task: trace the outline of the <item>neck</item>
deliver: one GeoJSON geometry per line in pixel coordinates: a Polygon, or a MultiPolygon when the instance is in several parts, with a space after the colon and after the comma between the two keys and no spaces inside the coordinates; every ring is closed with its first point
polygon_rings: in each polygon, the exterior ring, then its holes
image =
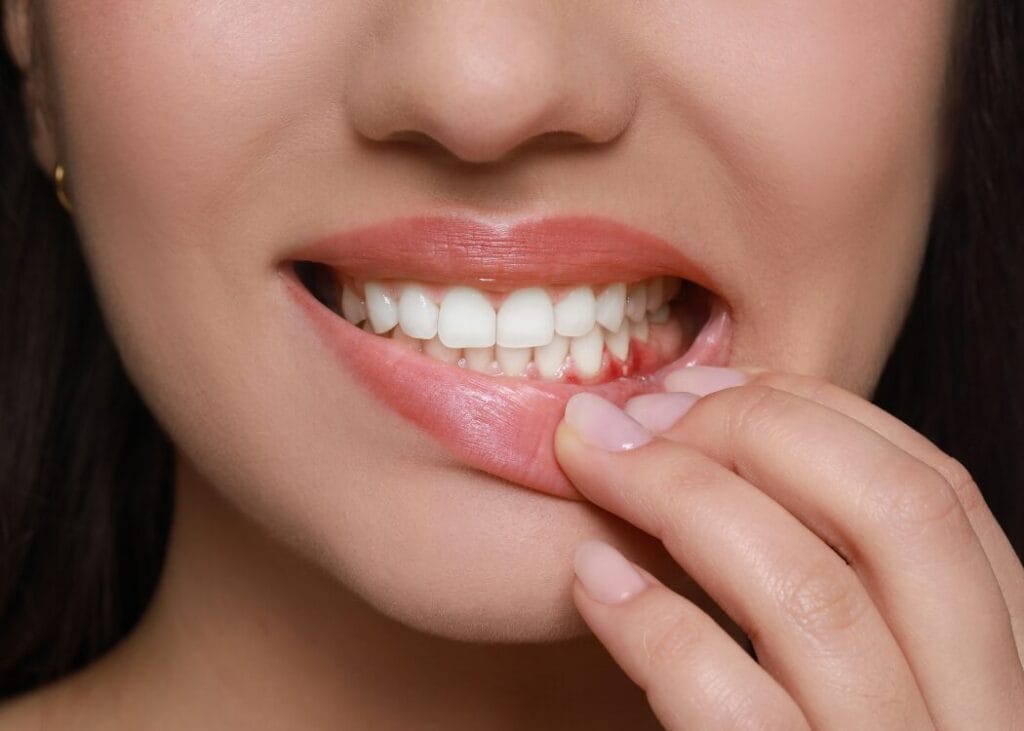
{"type": "MultiPolygon", "coordinates": [[[[151,727],[153,719],[164,719],[175,728],[411,728],[424,726],[451,729],[659,728],[642,694],[592,636],[548,644],[490,644],[453,641],[415,631],[377,612],[333,577],[298,556],[238,512],[183,464],[178,472],[175,509],[165,567],[156,594],[142,621],[126,640],[76,680],[91,692],[74,694],[109,723],[111,703],[126,727],[151,727]],[[109,696],[93,691],[109,687],[109,696]]],[[[82,707],[74,709],[80,726],[82,707]]]]}

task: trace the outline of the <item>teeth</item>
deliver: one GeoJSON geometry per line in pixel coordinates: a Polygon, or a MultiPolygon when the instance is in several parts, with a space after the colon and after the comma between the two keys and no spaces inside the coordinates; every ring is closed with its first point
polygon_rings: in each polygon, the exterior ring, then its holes
{"type": "Polygon", "coordinates": [[[397,328],[392,331],[391,339],[404,346],[417,351],[421,350],[422,341],[407,334],[400,328],[397,328]]]}
{"type": "Polygon", "coordinates": [[[501,346],[518,348],[544,346],[551,342],[554,332],[554,312],[550,297],[544,289],[537,287],[517,290],[508,295],[497,314],[496,343],[501,346]]]}
{"type": "Polygon", "coordinates": [[[442,344],[438,338],[435,337],[423,343],[423,351],[431,357],[449,364],[456,364],[461,357],[461,350],[449,348],[442,344]]]}
{"type": "Polygon", "coordinates": [[[342,313],[344,318],[351,323],[358,325],[366,319],[366,309],[363,301],[355,291],[353,287],[348,286],[344,286],[342,293],[342,313]]]}
{"type": "Polygon", "coordinates": [[[590,287],[580,287],[570,291],[554,308],[554,326],[557,333],[564,336],[573,337],[584,335],[594,327],[596,315],[596,300],[590,287]]]}
{"type": "Polygon", "coordinates": [[[402,330],[407,334],[415,338],[427,340],[433,338],[437,333],[439,309],[423,288],[415,285],[408,285],[403,288],[398,305],[398,320],[402,330]]]}
{"type": "Polygon", "coordinates": [[[632,285],[629,289],[627,297],[625,309],[626,315],[629,319],[635,322],[644,317],[646,311],[647,293],[646,287],[643,282],[632,285]]]}
{"type": "Polygon", "coordinates": [[[629,350],[630,336],[630,324],[626,320],[617,331],[611,332],[606,331],[604,337],[607,348],[610,354],[617,359],[624,362],[627,358],[629,350]]]}
{"type": "Polygon", "coordinates": [[[445,295],[440,308],[438,324],[438,337],[444,345],[450,348],[486,348],[495,345],[496,323],[496,314],[486,297],[476,289],[468,287],[454,287],[445,295]]]}
{"type": "Polygon", "coordinates": [[[610,331],[618,330],[623,320],[625,310],[626,290],[625,284],[618,283],[608,286],[596,300],[596,321],[610,331]]]}
{"type": "Polygon", "coordinates": [[[647,295],[646,310],[649,312],[654,312],[664,304],[665,281],[663,277],[654,277],[647,282],[647,295]]]}
{"type": "Polygon", "coordinates": [[[496,349],[496,354],[497,362],[502,373],[507,376],[520,376],[525,374],[527,366],[533,357],[533,350],[530,348],[509,348],[498,346],[496,349]]]}
{"type": "Polygon", "coordinates": [[[493,345],[492,347],[476,348],[465,348],[464,353],[467,367],[474,371],[484,373],[492,373],[495,359],[495,351],[493,345]]]}
{"type": "Polygon", "coordinates": [[[548,345],[536,348],[534,352],[534,360],[541,378],[554,379],[561,377],[565,360],[570,348],[569,338],[556,334],[548,345]]]}
{"type": "Polygon", "coordinates": [[[641,318],[640,320],[632,324],[631,329],[631,335],[642,342],[647,342],[649,335],[649,326],[647,318],[641,318]]]}
{"type": "Polygon", "coordinates": [[[394,300],[381,284],[374,282],[367,282],[365,286],[366,308],[369,320],[374,331],[379,334],[386,332],[394,328],[398,321],[398,310],[394,300]]]}
{"type": "Polygon", "coordinates": [[[627,363],[632,342],[643,343],[650,341],[650,326],[666,323],[671,317],[671,302],[682,286],[681,280],[671,277],[654,277],[642,282],[607,284],[595,297],[595,287],[580,285],[565,291],[556,306],[547,291],[539,286],[520,289],[508,294],[496,312],[491,302],[500,298],[465,285],[449,288],[437,306],[433,288],[414,282],[405,283],[366,281],[362,299],[353,285],[343,285],[340,289],[341,311],[346,319],[370,333],[385,334],[404,347],[423,352],[434,359],[485,374],[562,380],[567,372],[585,380],[601,373],[605,350],[616,363],[627,363]]]}
{"type": "Polygon", "coordinates": [[[581,377],[592,377],[600,371],[604,346],[604,339],[599,328],[595,327],[585,335],[571,339],[570,352],[576,374],[581,377]]]}

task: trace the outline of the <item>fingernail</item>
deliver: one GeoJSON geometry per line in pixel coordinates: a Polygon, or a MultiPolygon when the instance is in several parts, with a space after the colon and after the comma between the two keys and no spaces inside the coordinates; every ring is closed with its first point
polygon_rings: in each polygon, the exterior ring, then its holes
{"type": "Polygon", "coordinates": [[[577,546],[574,557],[574,570],[588,595],[597,601],[607,604],[615,604],[623,602],[634,596],[646,588],[647,584],[645,580],[622,554],[612,546],[604,542],[596,540],[588,540],[577,546]]]}
{"type": "Polygon", "coordinates": [[[664,381],[664,387],[667,391],[684,392],[704,396],[728,388],[741,385],[748,379],[747,375],[739,371],[727,368],[706,366],[688,366],[680,369],[668,375],[664,381]]]}
{"type": "Polygon", "coordinates": [[[590,393],[580,393],[575,395],[568,401],[565,411],[565,421],[588,443],[599,448],[611,451],[625,451],[644,445],[652,439],[652,434],[609,401],[590,393]]]}
{"type": "Polygon", "coordinates": [[[625,413],[653,433],[657,434],[666,431],[684,415],[700,397],[690,393],[654,393],[637,396],[626,402],[624,409],[625,413]]]}

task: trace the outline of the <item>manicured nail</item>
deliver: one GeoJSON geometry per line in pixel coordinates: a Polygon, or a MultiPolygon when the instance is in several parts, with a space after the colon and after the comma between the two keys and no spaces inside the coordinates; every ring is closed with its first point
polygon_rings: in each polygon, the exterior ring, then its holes
{"type": "Polygon", "coordinates": [[[622,554],[609,544],[596,540],[588,540],[577,546],[574,557],[574,566],[575,572],[589,596],[597,601],[607,604],[615,604],[623,602],[634,596],[646,588],[647,582],[622,554]]]}
{"type": "Polygon", "coordinates": [[[741,385],[747,381],[747,375],[739,371],[727,368],[704,366],[688,366],[680,369],[668,375],[664,381],[664,388],[668,391],[685,392],[703,396],[728,388],[741,385]]]}
{"type": "Polygon", "coordinates": [[[637,396],[626,402],[624,409],[625,413],[653,433],[658,434],[667,430],[683,416],[699,398],[694,393],[654,393],[637,396]]]}
{"type": "Polygon", "coordinates": [[[644,445],[652,439],[652,434],[612,403],[598,396],[588,393],[575,394],[568,402],[565,411],[565,420],[588,444],[610,451],[625,451],[644,445]]]}

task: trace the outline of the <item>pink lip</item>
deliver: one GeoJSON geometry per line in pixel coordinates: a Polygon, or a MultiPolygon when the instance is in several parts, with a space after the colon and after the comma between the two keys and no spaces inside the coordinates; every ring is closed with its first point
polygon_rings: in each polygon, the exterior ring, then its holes
{"type": "MultiPolygon", "coordinates": [[[[685,355],[652,374],[588,386],[488,376],[441,363],[384,338],[361,331],[325,307],[301,284],[289,265],[279,268],[289,297],[299,305],[340,363],[385,404],[427,432],[464,463],[520,485],[563,498],[583,500],[559,468],[553,454],[553,435],[569,397],[581,391],[593,392],[621,405],[633,395],[658,390],[666,373],[691,364],[724,365],[728,359],[732,323],[726,310],[718,303],[702,331],[685,355]]],[[[663,274],[685,278],[712,289],[705,271],[661,239],[608,220],[588,216],[533,220],[513,226],[492,226],[457,218],[410,218],[352,231],[324,239],[290,253],[286,259],[321,262],[359,278],[405,278],[446,283],[482,281],[491,289],[539,283],[558,284],[636,280],[663,274]]]]}

